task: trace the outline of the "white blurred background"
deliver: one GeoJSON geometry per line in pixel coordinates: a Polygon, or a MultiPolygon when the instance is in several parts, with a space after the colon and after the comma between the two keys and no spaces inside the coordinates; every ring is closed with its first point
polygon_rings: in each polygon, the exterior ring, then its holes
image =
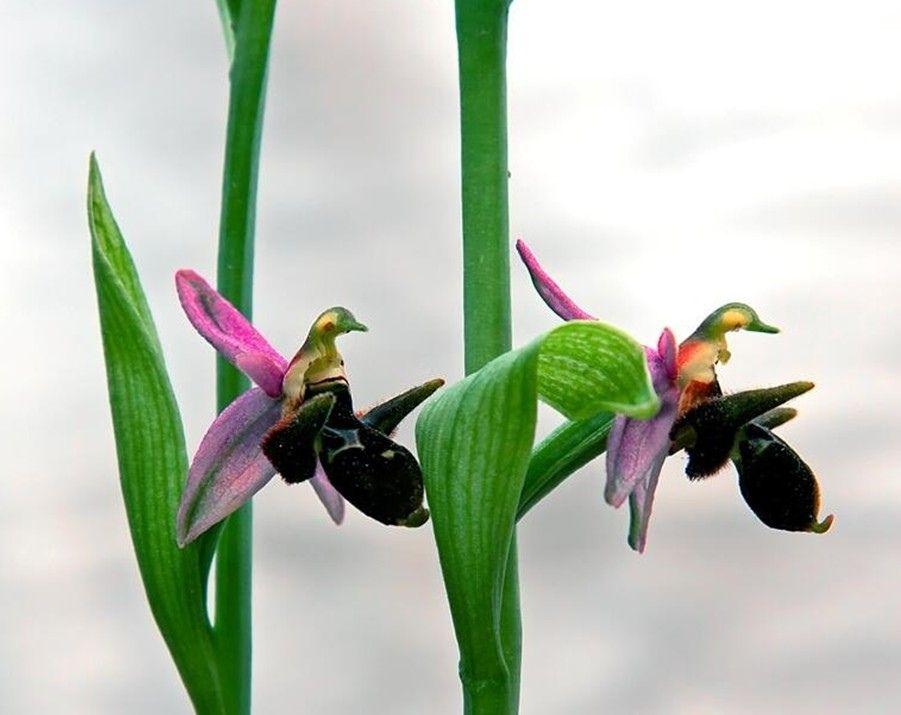
{"type": "MultiPolygon", "coordinates": [[[[666,324],[682,338],[713,308],[732,299],[747,302],[784,331],[779,337],[738,334],[720,378],[728,390],[812,378],[818,389],[796,402],[802,415],[782,432],[819,473],[826,512],[838,515],[832,531],[823,537],[769,531],[742,502],[732,470],[702,484],[688,484],[678,457],[666,465],[645,556],[626,547],[627,515],[603,504],[601,462],[574,476],[523,523],[520,534],[525,635],[522,713],[798,713],[897,712],[901,706],[901,483],[898,479],[901,238],[901,8],[894,2],[617,3],[517,0],[511,12],[509,71],[511,229],[527,239],[552,274],[589,310],[649,343],[666,324]]],[[[213,415],[213,353],[188,325],[177,305],[171,275],[186,265],[213,277],[226,96],[226,61],[214,1],[7,0],[0,8],[0,223],[3,316],[0,527],[0,710],[7,713],[182,713],[190,708],[144,602],[118,488],[83,205],[88,151],[97,149],[112,204],[137,261],[158,325],[193,450],[213,415]]],[[[261,171],[255,314],[260,329],[285,353],[294,352],[313,315],[326,305],[347,304],[372,330],[346,339],[343,348],[361,407],[432,376],[460,377],[461,355],[458,140],[452,3],[448,0],[283,0],[278,12],[261,171]]],[[[455,647],[430,531],[388,530],[352,512],[341,530],[332,526],[308,489],[274,483],[256,499],[254,704],[256,713],[454,713],[460,710],[455,647]]],[[[512,277],[517,344],[555,324],[515,262],[512,277]]],[[[412,443],[411,420],[400,439],[412,443]]]]}

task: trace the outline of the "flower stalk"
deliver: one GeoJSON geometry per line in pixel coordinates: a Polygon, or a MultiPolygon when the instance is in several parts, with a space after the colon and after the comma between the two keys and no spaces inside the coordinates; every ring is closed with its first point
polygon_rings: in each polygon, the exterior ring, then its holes
{"type": "MultiPolygon", "coordinates": [[[[506,46],[509,0],[456,0],[456,24],[461,116],[461,146],[465,373],[470,374],[512,348],[510,295],[506,89],[506,46]]],[[[516,540],[514,536],[510,546],[503,588],[500,633],[507,671],[486,677],[471,670],[467,662],[460,663],[465,712],[483,715],[517,712],[521,655],[521,627],[516,540]]]]}
{"type": "MultiPolygon", "coordinates": [[[[269,51],[276,1],[272,0],[254,0],[241,3],[236,25],[234,56],[230,71],[230,92],[221,207],[217,279],[218,291],[249,319],[252,311],[254,236],[260,145],[263,121],[269,51]]],[[[228,519],[222,530],[217,551],[215,626],[216,639],[229,712],[245,714],[250,712],[251,694],[251,635],[252,511],[249,502],[228,519]]],[[[247,379],[220,356],[217,360],[217,409],[222,410],[248,387],[247,379]]]]}

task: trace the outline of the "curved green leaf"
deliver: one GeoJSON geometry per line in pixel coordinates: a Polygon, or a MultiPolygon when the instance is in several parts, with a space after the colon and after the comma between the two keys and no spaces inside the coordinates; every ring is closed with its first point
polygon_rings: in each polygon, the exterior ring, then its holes
{"type": "MultiPolygon", "coordinates": [[[[507,682],[509,674],[500,639],[501,596],[505,575],[505,566],[529,466],[539,397],[571,419],[592,421],[598,413],[615,411],[642,418],[652,416],[660,406],[647,370],[643,347],[619,330],[594,321],[573,321],[560,326],[522,348],[504,354],[427,403],[417,422],[416,438],[443,573],[461,656],[460,673],[469,690],[499,690],[496,684],[507,682]]],[[[535,480],[529,501],[542,491],[543,478],[535,480]]]]}
{"type": "Polygon", "coordinates": [[[132,260],[106,199],[99,169],[92,154],[88,190],[88,219],[92,240],[93,264],[121,486],[134,548],[150,608],[198,713],[218,713],[224,711],[211,631],[206,612],[203,569],[198,547],[178,549],[175,539],[175,513],[187,470],[187,462],[181,420],[170,384],[155,327],[132,260]]]}
{"type": "Polygon", "coordinates": [[[522,519],[529,510],[574,472],[605,452],[607,440],[615,415],[608,412],[602,412],[583,420],[570,421],[559,427],[533,449],[524,482],[517,513],[517,520],[522,519]]]}

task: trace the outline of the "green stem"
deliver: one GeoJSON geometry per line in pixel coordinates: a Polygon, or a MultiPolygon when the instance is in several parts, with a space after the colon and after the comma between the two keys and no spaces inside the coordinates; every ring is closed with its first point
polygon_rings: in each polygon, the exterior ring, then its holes
{"type": "Polygon", "coordinates": [[[456,6],[461,112],[462,184],[464,271],[464,317],[465,367],[468,375],[511,348],[508,221],[505,54],[508,0],[457,0],[456,6]]]}
{"type": "MultiPolygon", "coordinates": [[[[506,80],[505,71],[508,0],[456,0],[456,22],[460,87],[461,123],[465,370],[468,375],[511,348],[508,223],[506,108],[506,80]]],[[[521,653],[521,629],[516,542],[515,535],[510,547],[503,590],[500,628],[501,643],[506,662],[506,678],[480,682],[463,678],[465,709],[467,713],[486,715],[517,712],[521,653]]],[[[461,674],[468,671],[467,664],[461,662],[461,674]]]]}
{"type": "MultiPolygon", "coordinates": [[[[224,165],[218,263],[218,290],[250,319],[252,310],[253,264],[256,194],[270,42],[276,0],[244,0],[238,20],[234,58],[230,73],[229,111],[224,165]]],[[[247,504],[228,519],[221,533],[216,560],[216,585],[215,632],[228,712],[245,715],[251,711],[251,630],[252,516],[251,505],[247,504]]],[[[220,357],[217,361],[217,407],[221,411],[248,387],[247,380],[220,357]]]]}

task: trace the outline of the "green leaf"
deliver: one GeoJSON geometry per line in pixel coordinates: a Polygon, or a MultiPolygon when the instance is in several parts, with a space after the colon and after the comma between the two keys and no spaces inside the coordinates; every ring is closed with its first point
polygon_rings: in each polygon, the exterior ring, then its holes
{"type": "Polygon", "coordinates": [[[240,10],[241,0],[216,0],[226,46],[227,55],[230,61],[233,59],[239,14],[240,10]]]}
{"type": "Polygon", "coordinates": [[[91,155],[88,191],[88,219],[92,240],[93,263],[121,487],[134,548],[150,608],[198,713],[218,713],[224,711],[211,631],[206,612],[203,577],[198,546],[179,550],[175,540],[175,513],[188,469],[181,420],[170,384],[155,327],[132,260],[108,204],[97,162],[91,155]]]}
{"type": "Polygon", "coordinates": [[[517,520],[522,519],[529,510],[574,472],[605,452],[608,436],[615,417],[614,413],[602,412],[586,419],[568,422],[558,428],[533,449],[523,487],[517,514],[517,520]]]}
{"type": "MultiPolygon", "coordinates": [[[[624,333],[595,321],[573,321],[560,326],[522,348],[506,353],[428,402],[417,422],[417,442],[439,554],[461,656],[460,673],[469,691],[496,690],[497,683],[509,680],[500,637],[501,598],[507,558],[531,457],[539,397],[571,419],[605,421],[597,413],[615,411],[643,418],[652,416],[660,406],[646,367],[643,348],[624,333]]],[[[543,488],[537,479],[528,498],[532,500],[543,488]]]]}

